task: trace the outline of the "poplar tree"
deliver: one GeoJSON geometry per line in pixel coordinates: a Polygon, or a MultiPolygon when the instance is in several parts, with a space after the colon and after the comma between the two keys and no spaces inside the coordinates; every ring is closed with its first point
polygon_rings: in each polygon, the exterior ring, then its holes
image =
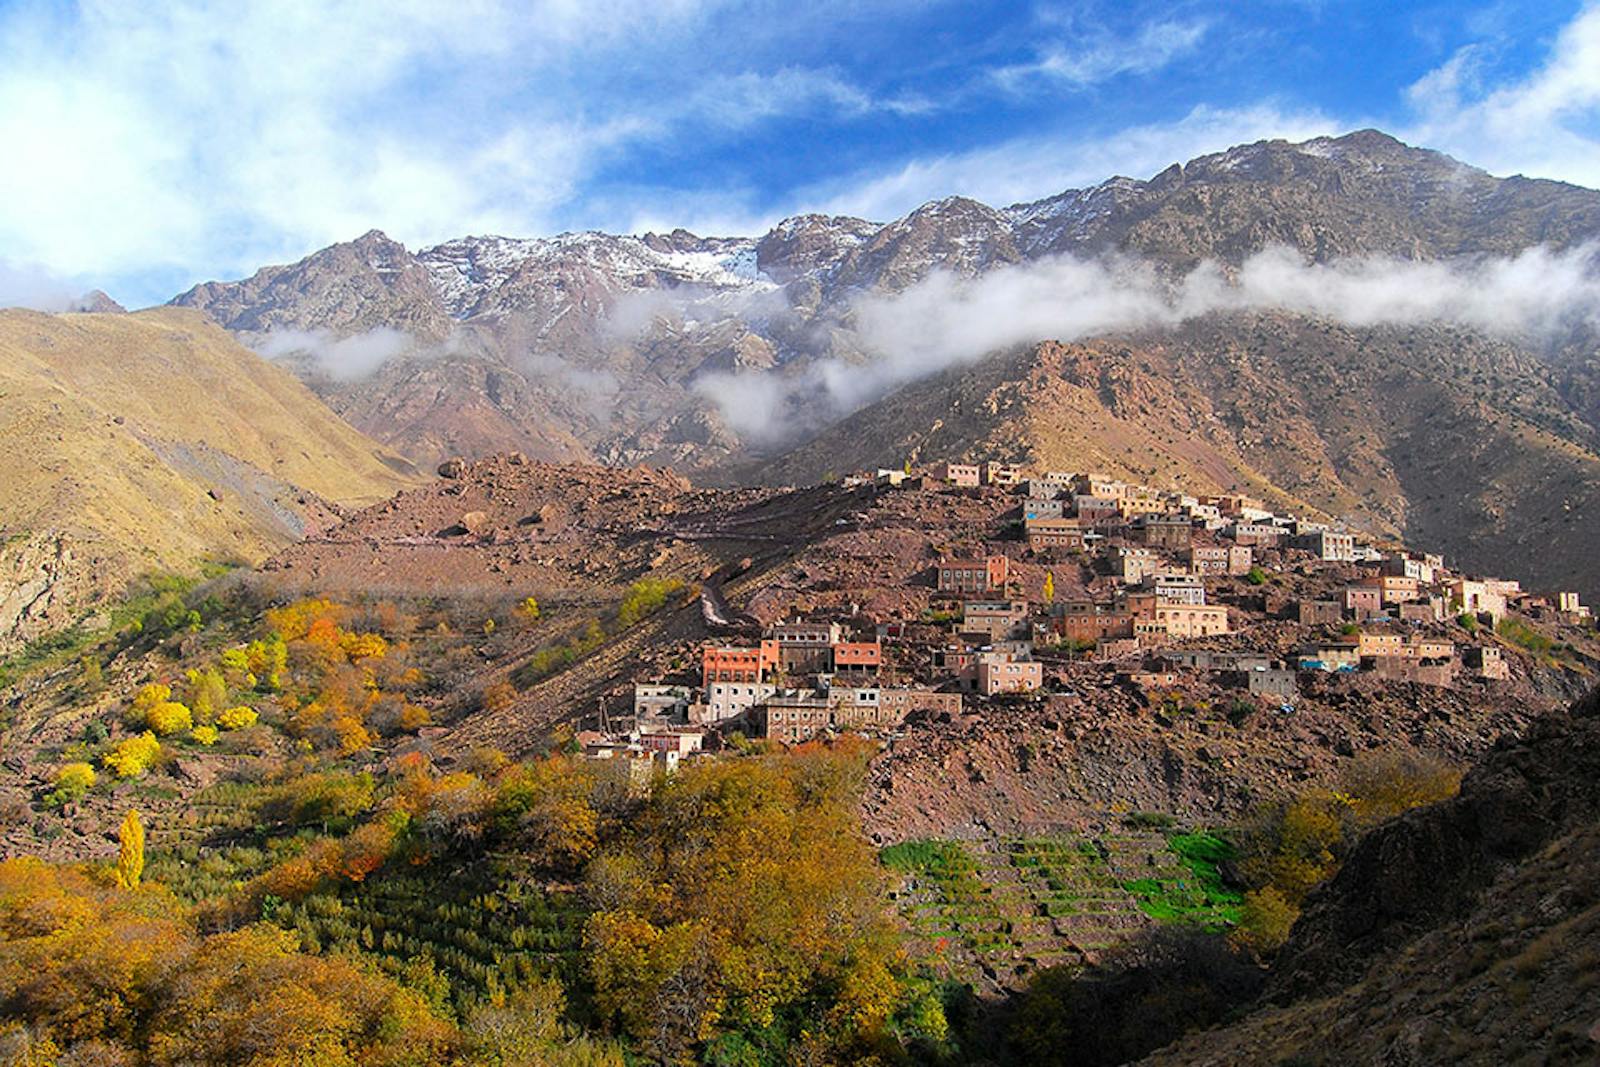
{"type": "Polygon", "coordinates": [[[135,809],[130,809],[119,828],[119,840],[120,844],[116,875],[118,883],[124,889],[136,889],[140,884],[145,863],[144,853],[145,833],[139,814],[135,809]]]}

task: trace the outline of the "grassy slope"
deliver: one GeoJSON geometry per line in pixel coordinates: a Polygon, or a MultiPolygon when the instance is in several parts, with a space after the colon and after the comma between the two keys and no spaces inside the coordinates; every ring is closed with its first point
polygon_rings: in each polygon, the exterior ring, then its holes
{"type": "Polygon", "coordinates": [[[260,359],[193,311],[163,309],[131,315],[47,315],[23,311],[0,312],[0,582],[0,643],[10,631],[30,632],[67,622],[78,607],[117,589],[135,575],[153,569],[186,570],[206,556],[254,560],[299,535],[322,508],[309,493],[339,503],[364,504],[382,499],[412,482],[408,466],[345,424],[290,375],[260,359]]]}

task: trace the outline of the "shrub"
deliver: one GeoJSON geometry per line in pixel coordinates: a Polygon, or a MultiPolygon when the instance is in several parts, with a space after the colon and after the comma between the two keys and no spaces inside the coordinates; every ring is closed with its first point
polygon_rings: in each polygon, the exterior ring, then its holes
{"type": "Polygon", "coordinates": [[[1250,584],[1254,586],[1259,586],[1265,583],[1268,578],[1262,568],[1258,566],[1252,566],[1245,576],[1245,580],[1250,584]]]}
{"type": "Polygon", "coordinates": [[[161,746],[154,733],[148,731],[125,740],[103,758],[103,763],[120,778],[132,778],[141,776],[157,761],[161,753],[161,746]]]}
{"type": "Polygon", "coordinates": [[[217,726],[224,730],[233,730],[244,729],[256,724],[259,718],[258,714],[253,708],[243,705],[227,708],[219,714],[217,720],[217,726]]]}
{"type": "Polygon", "coordinates": [[[151,708],[146,712],[144,725],[158,736],[164,736],[190,729],[193,725],[191,710],[185,705],[175,701],[165,701],[151,708]]]}
{"type": "Polygon", "coordinates": [[[77,801],[95,785],[97,777],[92,765],[84,762],[73,762],[65,764],[58,772],[55,781],[55,788],[47,799],[52,804],[57,806],[77,801]]]}
{"type": "Polygon", "coordinates": [[[208,725],[202,725],[194,728],[191,732],[191,738],[196,742],[205,746],[210,746],[215,744],[220,736],[217,727],[208,725]]]}

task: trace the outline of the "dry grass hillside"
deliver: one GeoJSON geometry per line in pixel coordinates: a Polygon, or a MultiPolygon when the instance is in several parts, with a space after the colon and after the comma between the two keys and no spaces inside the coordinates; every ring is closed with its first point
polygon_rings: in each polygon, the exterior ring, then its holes
{"type": "Polygon", "coordinates": [[[164,308],[132,315],[93,314],[50,315],[18,310],[0,312],[0,648],[70,621],[149,570],[190,570],[202,559],[256,560],[334,516],[331,505],[372,503],[412,483],[411,466],[347,426],[288,373],[261,360],[197,312],[164,308]]]}

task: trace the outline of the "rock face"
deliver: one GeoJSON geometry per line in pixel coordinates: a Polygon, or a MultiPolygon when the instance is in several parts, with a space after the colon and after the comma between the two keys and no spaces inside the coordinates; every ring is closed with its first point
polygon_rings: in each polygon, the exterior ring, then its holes
{"type": "Polygon", "coordinates": [[[1274,967],[1264,1005],[1228,1025],[1184,1038],[1143,1062],[1173,1065],[1252,1063],[1382,1063],[1402,1067],[1462,1063],[1592,1063],[1600,1052],[1600,1008],[1593,997],[1596,949],[1600,936],[1600,693],[1593,693],[1566,712],[1550,714],[1496,745],[1465,778],[1458,798],[1406,814],[1363,837],[1336,877],[1313,894],[1274,967]]]}
{"type": "Polygon", "coordinates": [[[1465,778],[1459,795],[1448,802],[1411,812],[1363,837],[1335,879],[1312,896],[1274,973],[1273,994],[1287,999],[1355,982],[1371,958],[1468,913],[1491,883],[1559,837],[1600,820],[1600,691],[1596,691],[1565,713],[1537,720],[1522,736],[1504,740],[1465,778]]]}

